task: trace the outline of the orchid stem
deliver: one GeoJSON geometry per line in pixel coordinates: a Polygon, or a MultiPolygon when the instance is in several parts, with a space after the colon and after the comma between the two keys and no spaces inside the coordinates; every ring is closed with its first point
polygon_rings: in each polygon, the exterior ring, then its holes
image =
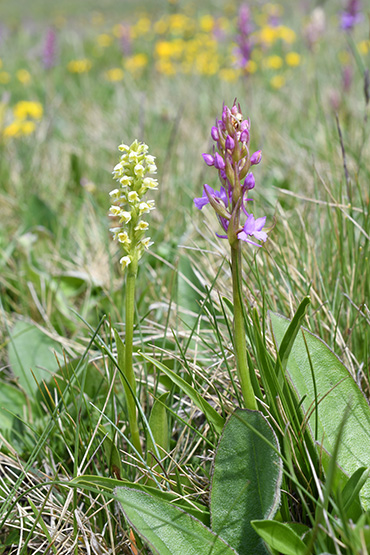
{"type": "Polygon", "coordinates": [[[241,280],[241,250],[239,240],[231,249],[232,275],[233,291],[234,319],[234,330],[233,328],[235,354],[237,370],[246,409],[257,410],[257,405],[251,381],[247,360],[247,349],[245,329],[244,319],[242,307],[241,280]]]}
{"type": "Polygon", "coordinates": [[[134,259],[127,269],[126,288],[126,303],[125,326],[125,363],[124,372],[130,387],[130,389],[124,379],[122,381],[126,396],[127,403],[128,417],[132,443],[140,456],[142,456],[142,451],[138,426],[136,403],[135,404],[136,388],[136,381],[133,369],[133,340],[134,324],[135,302],[135,289],[138,265],[134,259]]]}

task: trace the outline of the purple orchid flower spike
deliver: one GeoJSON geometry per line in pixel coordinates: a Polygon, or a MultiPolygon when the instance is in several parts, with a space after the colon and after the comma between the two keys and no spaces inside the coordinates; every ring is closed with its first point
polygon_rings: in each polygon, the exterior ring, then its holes
{"type": "Polygon", "coordinates": [[[42,54],[42,58],[43,64],[45,69],[49,70],[55,65],[56,59],[56,33],[54,28],[49,28],[47,32],[43,48],[42,54]]]}
{"type": "Polygon", "coordinates": [[[211,137],[215,143],[212,154],[202,153],[205,163],[210,167],[214,167],[217,171],[221,186],[219,191],[205,184],[202,196],[194,199],[195,205],[200,211],[206,204],[210,204],[216,213],[221,226],[227,235],[217,235],[222,238],[227,238],[232,248],[237,249],[240,240],[256,245],[249,237],[253,236],[256,240],[263,241],[267,240],[267,233],[262,231],[265,222],[265,218],[254,219],[247,209],[246,204],[252,200],[248,196],[249,191],[255,187],[255,179],[253,174],[250,170],[252,166],[259,164],[262,158],[261,149],[250,155],[249,151],[250,133],[250,120],[242,115],[240,105],[235,102],[231,108],[223,104],[222,116],[211,129],[211,137]],[[244,225],[239,220],[245,215],[247,219],[244,225]]]}
{"type": "Polygon", "coordinates": [[[345,10],[341,14],[341,28],[346,31],[349,31],[363,19],[363,15],[361,12],[361,4],[360,0],[348,0],[345,10]]]}
{"type": "Polygon", "coordinates": [[[238,67],[245,67],[250,59],[253,48],[253,43],[251,35],[253,28],[249,6],[246,4],[242,4],[239,9],[238,24],[238,28],[239,32],[236,37],[235,40],[238,45],[235,51],[237,59],[237,63],[238,67]]]}

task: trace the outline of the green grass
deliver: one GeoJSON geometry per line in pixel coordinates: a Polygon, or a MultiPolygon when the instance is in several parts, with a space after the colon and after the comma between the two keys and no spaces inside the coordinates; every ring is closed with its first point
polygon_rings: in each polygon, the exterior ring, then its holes
{"type": "MultiPolygon", "coordinates": [[[[63,2],[62,6],[36,1],[4,4],[1,8],[4,28],[0,72],[8,72],[10,81],[0,85],[0,354],[2,391],[0,406],[7,406],[0,429],[0,488],[7,499],[16,483],[17,503],[1,513],[0,553],[15,553],[19,542],[23,554],[52,543],[51,513],[61,531],[55,542],[59,553],[76,553],[87,537],[113,553],[129,553],[130,539],[125,521],[101,486],[110,492],[116,484],[103,480],[120,478],[162,488],[207,507],[212,457],[219,436],[200,409],[149,362],[136,354],[135,369],[142,412],[148,420],[155,398],[167,391],[169,451],[154,469],[139,461],[129,443],[125,398],[117,372],[113,325],[124,339],[124,281],[119,266],[120,253],[109,232],[109,192],[114,186],[110,172],[118,159],[118,143],[144,140],[157,158],[159,190],[152,193],[158,208],[149,215],[153,246],[141,262],[137,285],[137,306],[134,348],[154,357],[182,377],[225,418],[240,401],[232,347],[231,278],[228,243],[216,237],[218,224],[209,206],[198,213],[192,199],[201,195],[204,182],[216,187],[215,172],[204,164],[200,153],[211,151],[210,129],[226,101],[230,106],[236,96],[251,123],[252,150],[263,149],[262,163],[255,168],[254,216],[268,215],[269,239],[260,250],[244,246],[243,287],[252,366],[263,381],[261,352],[256,347],[257,321],[252,326],[252,307],[257,309],[263,341],[272,357],[275,349],[269,327],[268,310],[292,317],[306,294],[312,299],[304,324],[325,341],[342,360],[370,399],[370,320],[369,109],[364,92],[364,70],[370,66],[370,53],[361,53],[357,44],[369,38],[365,21],[355,29],[353,40],[338,31],[335,7],[327,5],[326,31],[311,52],[300,35],[304,8],[290,10],[287,2],[281,22],[295,29],[298,38],[292,45],[279,40],[269,48],[256,48],[258,71],[227,82],[221,72],[230,67],[237,8],[220,2],[202,3],[201,9],[193,2],[130,2],[63,2]],[[195,23],[194,37],[199,36],[202,16],[208,13],[228,19],[230,27],[216,51],[220,69],[212,75],[205,74],[216,54],[207,54],[203,61],[205,34],[194,55],[199,70],[167,76],[156,68],[155,43],[182,37],[178,29],[161,36],[154,30],[133,39],[133,54],[145,53],[149,63],[141,70],[129,71],[116,37],[107,48],[97,47],[98,34],[110,33],[115,23],[136,24],[136,14],[148,13],[152,24],[164,15],[184,10],[195,23]],[[41,102],[44,112],[32,136],[3,138],[3,129],[13,120],[12,109],[21,100],[41,102]],[[47,27],[61,14],[67,19],[57,27],[57,64],[46,72],[40,58],[47,27]],[[301,65],[276,71],[264,68],[262,61],[272,54],[284,57],[291,50],[301,53],[301,65]],[[20,322],[29,323],[39,333],[40,351],[31,354],[17,334],[20,322]],[[15,377],[16,355],[16,351],[26,371],[31,368],[41,382],[27,391],[15,377]],[[72,490],[61,483],[81,475],[101,477],[102,483],[72,490]],[[79,75],[68,72],[67,63],[80,57],[92,60],[91,71],[79,75]],[[342,89],[343,57],[354,71],[350,90],[342,89]],[[118,67],[125,69],[123,81],[107,82],[106,71],[118,67]],[[271,84],[271,77],[282,74],[287,82],[277,90],[271,84]],[[26,68],[32,80],[21,84],[15,72],[26,68]],[[55,348],[61,355],[57,364],[51,351],[55,348]],[[46,359],[36,358],[44,348],[46,359]]],[[[282,496],[282,513],[314,527],[317,485],[311,485],[293,464],[284,478],[288,493],[282,496]]],[[[320,534],[312,554],[328,547],[320,534]]],[[[332,518],[331,538],[343,535],[332,518]]],[[[147,427],[143,417],[140,422],[144,444],[147,427]]],[[[253,6],[254,18],[262,11],[253,6]]]]}

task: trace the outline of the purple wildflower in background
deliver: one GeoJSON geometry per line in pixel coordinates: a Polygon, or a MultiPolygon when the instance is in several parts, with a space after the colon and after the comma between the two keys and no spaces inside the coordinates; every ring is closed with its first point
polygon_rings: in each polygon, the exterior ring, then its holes
{"type": "Polygon", "coordinates": [[[42,54],[42,58],[43,64],[45,69],[51,69],[55,65],[56,57],[56,33],[53,28],[49,28],[46,36],[43,48],[42,54]]]}
{"type": "Polygon", "coordinates": [[[123,55],[127,57],[131,56],[132,52],[132,41],[131,30],[130,26],[125,24],[121,24],[120,27],[120,44],[123,55]]]}
{"type": "Polygon", "coordinates": [[[236,41],[238,45],[235,51],[237,58],[237,63],[239,67],[243,67],[247,64],[250,59],[253,48],[252,40],[250,36],[253,30],[253,26],[251,20],[250,8],[246,4],[242,4],[239,9],[238,24],[238,33],[236,37],[236,41]]]}
{"type": "Polygon", "coordinates": [[[361,12],[361,4],[360,0],[348,0],[345,10],[341,14],[341,28],[346,31],[349,31],[363,19],[363,15],[361,12]]]}
{"type": "Polygon", "coordinates": [[[250,121],[242,116],[240,105],[235,102],[230,110],[227,106],[223,107],[222,117],[211,130],[211,136],[215,144],[212,154],[203,153],[203,158],[207,166],[215,168],[218,172],[218,176],[222,186],[219,191],[212,188],[208,184],[204,185],[202,197],[194,198],[195,205],[200,211],[206,204],[210,204],[216,213],[220,224],[226,235],[216,235],[222,238],[227,238],[232,248],[237,248],[239,239],[260,247],[260,245],[249,238],[252,237],[259,241],[266,241],[267,233],[262,230],[266,221],[265,217],[256,218],[247,210],[247,205],[252,199],[248,198],[249,191],[255,187],[255,177],[250,171],[251,167],[260,163],[263,154],[259,150],[250,155],[249,149],[250,131],[250,121]],[[246,217],[245,223],[241,225],[240,218],[244,213],[246,217]]]}

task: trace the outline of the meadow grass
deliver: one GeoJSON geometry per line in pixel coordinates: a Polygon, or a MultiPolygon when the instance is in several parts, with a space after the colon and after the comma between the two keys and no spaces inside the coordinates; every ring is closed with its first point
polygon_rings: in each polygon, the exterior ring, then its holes
{"type": "MultiPolygon", "coordinates": [[[[211,150],[210,130],[223,105],[237,98],[251,122],[252,149],[263,151],[263,161],[255,170],[254,214],[267,216],[270,237],[261,249],[244,248],[242,284],[248,322],[257,308],[264,343],[273,357],[276,349],[270,329],[268,310],[292,318],[304,296],[312,299],[304,323],[342,359],[369,400],[370,267],[369,164],[369,72],[370,48],[365,20],[350,34],[339,31],[335,7],[325,6],[326,25],[310,49],[301,32],[310,15],[302,2],[293,10],[282,3],[281,25],[295,31],[295,39],[263,41],[254,50],[255,72],[242,72],[233,65],[237,15],[235,4],[171,2],[122,3],[107,2],[102,6],[92,1],[84,4],[63,2],[63,11],[47,9],[41,1],[25,5],[20,13],[16,4],[6,4],[0,36],[0,196],[1,383],[9,387],[1,397],[3,425],[0,429],[0,484],[4,505],[1,515],[0,552],[115,553],[146,552],[138,537],[131,534],[109,495],[113,486],[104,478],[123,479],[158,487],[194,504],[208,505],[211,463],[219,436],[200,409],[148,360],[136,355],[135,363],[143,431],[155,399],[167,392],[169,450],[160,453],[160,465],[146,464],[131,447],[126,418],[126,403],[118,376],[116,344],[111,325],[124,337],[124,282],[119,266],[119,247],[110,239],[108,211],[112,169],[117,161],[117,144],[144,140],[157,159],[159,190],[154,192],[157,208],[150,216],[153,245],[142,261],[138,275],[134,349],[155,357],[196,389],[224,417],[241,403],[232,347],[231,274],[227,242],[215,236],[219,226],[210,208],[198,213],[192,201],[213,178],[200,154],[211,150]],[[42,105],[42,117],[26,116],[33,126],[30,134],[9,132],[17,103],[25,100],[42,105]],[[28,391],[16,380],[11,366],[29,366],[44,381],[28,391]],[[55,24],[55,60],[50,70],[42,64],[47,28],[55,24]],[[31,354],[32,339],[22,350],[22,335],[30,332],[18,324],[30,325],[42,347],[31,354]],[[287,65],[286,56],[290,51],[300,54],[298,66],[287,65]],[[343,71],[349,67],[353,74],[350,86],[343,85],[343,71]],[[282,68],[268,67],[273,55],[281,58],[282,68]],[[80,73],[67,65],[76,60],[84,60],[80,73]],[[169,55],[160,55],[159,43],[168,42],[169,55]],[[222,31],[216,41],[211,36],[218,23],[222,31]],[[83,475],[96,477],[88,483],[77,482],[83,475]],[[185,12],[186,19],[173,20],[173,14],[185,12]],[[129,45],[121,38],[131,28],[129,45]],[[75,478],[74,489],[63,484],[75,478]],[[59,352],[58,363],[51,351],[59,352]]],[[[284,483],[290,485],[281,507],[294,521],[306,524],[315,513],[313,497],[321,488],[305,482],[305,494],[294,483],[304,483],[296,467],[284,483]]],[[[266,28],[269,6],[252,5],[257,31],[266,28]]],[[[251,359],[259,378],[262,371],[251,328],[247,328],[251,359]]],[[[330,539],[346,536],[333,521],[325,524],[330,539]]],[[[325,546],[321,536],[310,553],[322,553],[325,546]]],[[[339,553],[356,553],[349,540],[339,553]]]]}

